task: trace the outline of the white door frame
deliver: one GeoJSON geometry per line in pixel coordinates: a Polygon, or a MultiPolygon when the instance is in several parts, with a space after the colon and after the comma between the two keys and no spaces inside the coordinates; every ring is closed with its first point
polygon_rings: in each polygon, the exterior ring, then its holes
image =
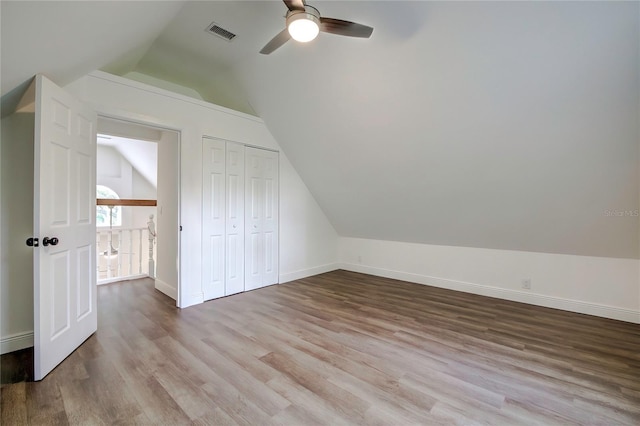
{"type": "Polygon", "coordinates": [[[182,129],[178,127],[174,127],[163,123],[159,120],[155,122],[142,120],[134,115],[122,114],[124,115],[108,113],[98,108],[96,110],[98,117],[98,121],[102,118],[116,121],[120,121],[124,123],[149,127],[165,131],[175,131],[178,135],[177,145],[178,153],[178,192],[177,209],[178,223],[179,229],[175,231],[178,233],[178,252],[176,253],[178,257],[178,281],[176,284],[176,306],[180,308],[182,305],[183,296],[181,282],[182,260],[182,246],[181,231],[182,227],[181,216],[182,204],[181,200],[182,186],[182,160],[181,162],[182,153],[181,149],[182,143],[182,129]]]}

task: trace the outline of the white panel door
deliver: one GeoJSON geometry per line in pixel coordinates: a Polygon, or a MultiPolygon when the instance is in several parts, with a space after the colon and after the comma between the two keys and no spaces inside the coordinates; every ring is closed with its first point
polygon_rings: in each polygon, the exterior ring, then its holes
{"type": "Polygon", "coordinates": [[[244,145],[227,141],[226,148],[226,179],[227,187],[226,198],[227,204],[226,213],[226,272],[225,295],[230,295],[244,291],[244,167],[244,145]]]}
{"type": "Polygon", "coordinates": [[[250,290],[277,283],[278,277],[278,153],[250,147],[246,147],[245,152],[245,279],[245,290],[250,290]]]}
{"type": "Polygon", "coordinates": [[[203,138],[203,243],[203,256],[202,260],[203,270],[203,291],[205,300],[221,297],[225,295],[225,200],[225,142],[217,139],[203,138]]]}
{"type": "Polygon", "coordinates": [[[45,77],[38,75],[36,79],[36,99],[34,157],[34,236],[39,238],[39,247],[34,247],[34,368],[35,380],[41,380],[97,330],[95,222],[96,202],[96,113],[78,101],[45,77]]]}

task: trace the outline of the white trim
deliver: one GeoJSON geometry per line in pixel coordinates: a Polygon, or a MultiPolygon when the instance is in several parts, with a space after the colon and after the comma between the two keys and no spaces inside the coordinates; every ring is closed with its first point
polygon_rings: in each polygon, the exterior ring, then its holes
{"type": "MultiPolygon", "coordinates": [[[[176,255],[178,256],[176,264],[177,272],[176,278],[177,278],[175,293],[173,297],[177,307],[181,307],[181,301],[183,284],[182,277],[183,254],[182,239],[182,190],[183,168],[182,161],[183,157],[182,153],[183,143],[183,136],[182,131],[177,131],[177,151],[178,155],[177,162],[178,167],[177,174],[177,216],[177,229],[174,231],[177,232],[177,251],[176,255]]],[[[154,279],[156,279],[157,273],[157,258],[154,262],[154,279]]],[[[156,259],[157,257],[157,247],[156,249],[156,259]]]]}
{"type": "Polygon", "coordinates": [[[259,149],[276,153],[280,154],[280,150],[252,144],[246,143],[231,139],[225,139],[214,136],[204,135],[201,137],[204,139],[216,140],[224,142],[229,142],[241,145],[245,147],[251,147],[249,148],[259,149]]]}
{"type": "Polygon", "coordinates": [[[184,95],[144,83],[96,70],[87,75],[91,77],[108,81],[113,83],[122,85],[146,92],[152,93],[167,97],[180,101],[193,104],[197,106],[202,107],[257,122],[264,123],[262,119],[258,117],[221,106],[210,103],[206,101],[197,99],[184,95]]]}
{"type": "Polygon", "coordinates": [[[202,292],[199,292],[188,295],[182,299],[182,304],[177,307],[182,308],[187,308],[187,307],[203,303],[204,301],[204,293],[202,292]]]}
{"type": "Polygon", "coordinates": [[[435,277],[350,263],[340,263],[340,269],[394,279],[458,291],[535,305],[602,317],[640,324],[640,311],[615,307],[599,304],[550,296],[515,290],[501,288],[479,284],[435,277]]]}
{"type": "Polygon", "coordinates": [[[329,272],[339,269],[341,264],[335,263],[328,264],[322,265],[307,269],[286,273],[279,275],[279,283],[281,284],[292,281],[324,273],[329,272]]]}
{"type": "Polygon", "coordinates": [[[8,353],[27,348],[34,346],[34,334],[33,330],[28,332],[16,333],[2,338],[0,341],[0,354],[8,353]]]}
{"type": "Polygon", "coordinates": [[[176,288],[171,286],[165,282],[156,278],[155,281],[155,289],[161,292],[175,300],[176,300],[177,294],[177,290],[176,288]]]}
{"type": "Polygon", "coordinates": [[[119,277],[110,278],[106,279],[98,280],[97,283],[98,286],[117,282],[133,280],[150,277],[149,276],[148,274],[138,274],[140,275],[135,275],[119,277]]]}

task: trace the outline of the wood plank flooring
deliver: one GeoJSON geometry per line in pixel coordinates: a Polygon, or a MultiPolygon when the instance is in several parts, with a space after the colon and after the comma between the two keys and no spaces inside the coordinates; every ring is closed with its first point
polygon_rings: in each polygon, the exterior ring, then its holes
{"type": "Polygon", "coordinates": [[[0,355],[0,387],[7,384],[25,381],[32,381],[34,376],[33,347],[28,348],[0,355]]]}
{"type": "Polygon", "coordinates": [[[173,301],[155,290],[150,279],[99,286],[99,331],[41,382],[10,384],[1,389],[1,424],[141,424],[264,425],[369,424],[373,425],[442,424],[552,425],[561,424],[640,425],[640,325],[626,323],[342,271],[334,272],[212,301],[182,310],[175,309],[173,301]]]}

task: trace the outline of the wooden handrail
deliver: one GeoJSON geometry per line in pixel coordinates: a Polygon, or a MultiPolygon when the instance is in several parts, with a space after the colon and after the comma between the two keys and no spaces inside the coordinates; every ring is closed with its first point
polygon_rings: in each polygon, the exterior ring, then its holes
{"type": "Polygon", "coordinates": [[[96,198],[96,205],[113,206],[157,206],[157,200],[133,199],[112,199],[96,198]]]}

